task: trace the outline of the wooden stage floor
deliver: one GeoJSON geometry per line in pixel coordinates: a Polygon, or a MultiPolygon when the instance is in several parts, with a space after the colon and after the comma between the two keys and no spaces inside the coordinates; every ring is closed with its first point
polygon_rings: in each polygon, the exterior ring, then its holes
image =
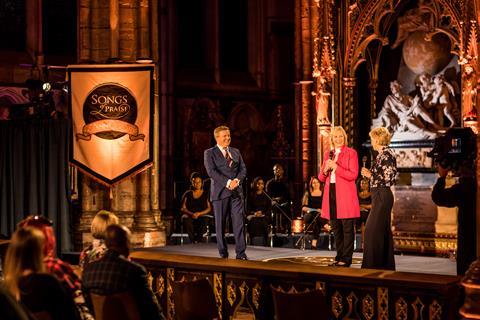
{"type": "MultiPolygon", "coordinates": [[[[287,248],[252,246],[248,246],[246,252],[248,256],[249,260],[266,262],[273,261],[282,261],[294,264],[312,265],[312,267],[319,267],[326,266],[333,261],[335,255],[335,251],[321,250],[306,250],[287,248]]],[[[396,267],[396,271],[432,274],[451,275],[456,275],[456,262],[446,258],[420,256],[406,255],[395,255],[396,267]]],[[[197,244],[171,245],[163,247],[142,248],[141,251],[157,251],[163,253],[168,253],[192,256],[211,257],[218,258],[218,251],[215,243],[199,243],[197,244]]],[[[354,253],[353,259],[352,268],[360,268],[361,265],[362,253],[354,253]]],[[[235,250],[234,245],[229,245],[230,260],[235,258],[235,250]]]]}

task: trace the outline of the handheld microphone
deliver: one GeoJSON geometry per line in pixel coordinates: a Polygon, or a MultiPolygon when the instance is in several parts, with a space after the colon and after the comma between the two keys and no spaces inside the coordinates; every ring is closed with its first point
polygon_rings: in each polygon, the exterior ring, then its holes
{"type": "Polygon", "coordinates": [[[329,155],[329,159],[332,160],[334,159],[335,155],[335,149],[330,149],[329,155]]]}
{"type": "Polygon", "coordinates": [[[368,159],[367,156],[363,156],[362,159],[362,166],[366,168],[366,163],[368,159]]]}

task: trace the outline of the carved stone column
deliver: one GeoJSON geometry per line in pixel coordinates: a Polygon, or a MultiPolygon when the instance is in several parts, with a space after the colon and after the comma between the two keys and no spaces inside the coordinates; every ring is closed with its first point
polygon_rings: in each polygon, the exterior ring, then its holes
{"type": "Polygon", "coordinates": [[[303,181],[307,181],[310,174],[312,161],[311,157],[313,149],[311,129],[312,125],[312,117],[311,88],[313,81],[300,81],[301,91],[301,109],[302,115],[301,130],[302,156],[301,154],[302,164],[302,175],[303,181]]]}
{"type": "Polygon", "coordinates": [[[109,13],[110,36],[110,58],[119,58],[119,37],[120,33],[119,22],[119,0],[110,0],[109,13]]]}
{"type": "Polygon", "coordinates": [[[354,91],[356,84],[356,78],[343,78],[344,89],[344,95],[343,104],[340,109],[340,113],[341,113],[339,118],[340,124],[343,127],[347,134],[349,139],[349,144],[351,145],[353,144],[354,130],[354,91]]]}
{"type": "Polygon", "coordinates": [[[376,93],[378,86],[378,80],[376,79],[371,79],[369,83],[370,97],[370,114],[372,119],[375,118],[377,118],[376,107],[376,93]]]}
{"type": "Polygon", "coordinates": [[[133,228],[135,237],[138,243],[145,247],[165,245],[165,237],[162,235],[151,210],[150,203],[151,182],[150,184],[151,168],[143,171],[136,176],[137,188],[137,209],[134,218],[133,228]]]}
{"type": "Polygon", "coordinates": [[[81,208],[82,210],[80,218],[75,228],[75,239],[74,244],[75,250],[81,250],[84,246],[92,241],[91,230],[91,223],[94,216],[99,210],[108,208],[108,204],[105,198],[105,187],[87,176],[83,175],[82,183],[81,190],[82,188],[81,208]]]}
{"type": "Polygon", "coordinates": [[[112,186],[112,192],[111,211],[115,213],[120,219],[120,223],[132,229],[134,219],[134,215],[136,210],[136,177],[130,177],[125,179],[116,185],[112,186]]]}

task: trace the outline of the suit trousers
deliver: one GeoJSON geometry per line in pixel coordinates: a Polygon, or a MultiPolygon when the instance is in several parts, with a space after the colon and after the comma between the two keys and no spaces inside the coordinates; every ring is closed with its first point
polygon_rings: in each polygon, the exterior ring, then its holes
{"type": "Polygon", "coordinates": [[[241,197],[235,194],[224,199],[212,201],[215,218],[215,225],[217,244],[220,256],[224,257],[228,256],[228,249],[224,234],[226,221],[229,215],[231,216],[233,233],[234,232],[236,256],[238,258],[245,257],[246,244],[244,234],[244,205],[241,197]]]}

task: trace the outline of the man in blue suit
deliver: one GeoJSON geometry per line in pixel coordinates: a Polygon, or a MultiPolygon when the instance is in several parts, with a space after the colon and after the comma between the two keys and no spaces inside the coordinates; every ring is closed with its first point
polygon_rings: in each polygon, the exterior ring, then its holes
{"type": "Polygon", "coordinates": [[[231,140],[230,131],[228,127],[224,126],[219,126],[214,131],[214,135],[217,145],[204,151],[204,165],[208,174],[211,179],[210,196],[215,216],[217,245],[221,258],[228,258],[228,249],[224,235],[224,228],[226,220],[229,214],[231,215],[236,247],[236,259],[248,260],[245,253],[246,245],[244,235],[244,210],[242,186],[241,185],[246,176],[246,168],[239,150],[235,148],[229,147],[231,140]]]}

